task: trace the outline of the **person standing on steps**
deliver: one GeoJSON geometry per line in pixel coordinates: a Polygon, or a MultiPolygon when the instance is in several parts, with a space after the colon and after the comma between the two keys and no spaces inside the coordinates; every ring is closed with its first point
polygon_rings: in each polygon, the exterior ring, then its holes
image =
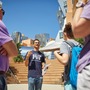
{"type": "Polygon", "coordinates": [[[40,41],[37,39],[34,40],[34,46],[33,44],[34,50],[30,51],[28,51],[28,53],[26,55],[25,61],[25,65],[28,66],[28,90],[41,90],[42,89],[42,85],[43,79],[42,70],[46,63],[44,54],[43,54],[39,51],[40,41]]]}
{"type": "Polygon", "coordinates": [[[70,71],[71,57],[71,49],[70,45],[69,45],[64,41],[70,42],[70,43],[74,45],[78,45],[78,42],[74,40],[74,37],[72,31],[72,26],[70,22],[68,22],[65,26],[63,33],[63,37],[65,41],[64,40],[60,45],[60,49],[61,50],[57,51],[58,50],[54,51],[54,54],[59,62],[63,65],[65,66],[64,71],[64,90],[76,90],[76,88],[71,84],[70,79],[70,75],[69,77],[70,71]]]}

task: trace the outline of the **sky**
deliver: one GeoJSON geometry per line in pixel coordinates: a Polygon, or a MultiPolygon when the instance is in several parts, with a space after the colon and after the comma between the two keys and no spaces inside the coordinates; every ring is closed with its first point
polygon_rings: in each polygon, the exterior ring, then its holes
{"type": "Polygon", "coordinates": [[[5,11],[5,14],[3,18],[3,22],[4,22],[10,34],[13,34],[11,33],[18,31],[16,32],[20,32],[26,36],[32,39],[34,39],[36,34],[39,34],[46,33],[50,34],[50,38],[56,38],[58,32],[60,28],[59,23],[57,17],[57,12],[59,7],[58,0],[0,0],[3,2],[2,6],[5,11]]]}

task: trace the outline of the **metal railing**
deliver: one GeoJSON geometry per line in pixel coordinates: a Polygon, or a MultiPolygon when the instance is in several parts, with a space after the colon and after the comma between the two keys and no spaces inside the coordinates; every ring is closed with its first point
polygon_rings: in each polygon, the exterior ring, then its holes
{"type": "Polygon", "coordinates": [[[14,76],[14,74],[10,68],[10,66],[8,71],[13,78],[17,84],[20,84],[20,82],[17,77],[15,74],[14,76]]]}

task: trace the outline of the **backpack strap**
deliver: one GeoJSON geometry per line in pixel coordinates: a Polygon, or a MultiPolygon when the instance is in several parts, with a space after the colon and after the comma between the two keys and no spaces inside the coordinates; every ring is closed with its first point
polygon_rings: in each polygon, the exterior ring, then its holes
{"type": "Polygon", "coordinates": [[[66,43],[72,48],[75,46],[74,43],[73,43],[70,41],[63,41],[66,43]]]}
{"type": "MultiPolygon", "coordinates": [[[[70,53],[70,57],[68,63],[65,67],[64,72],[64,81],[66,81],[70,80],[69,74],[70,74],[71,61],[71,57],[72,57],[71,53],[70,53]]],[[[71,51],[74,46],[75,46],[74,43],[73,43],[69,41],[64,41],[66,44],[70,46],[70,51],[71,51]]]]}
{"type": "Polygon", "coordinates": [[[65,42],[72,48],[75,46],[77,46],[83,48],[83,45],[78,42],[78,44],[76,45],[72,42],[70,41],[63,41],[65,42]]]}

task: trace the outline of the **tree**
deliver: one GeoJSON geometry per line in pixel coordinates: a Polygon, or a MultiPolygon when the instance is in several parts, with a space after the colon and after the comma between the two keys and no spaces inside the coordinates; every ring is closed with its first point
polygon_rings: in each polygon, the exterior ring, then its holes
{"type": "Polygon", "coordinates": [[[17,62],[23,62],[23,58],[22,57],[20,47],[21,49],[21,43],[17,43],[16,45],[18,50],[18,56],[14,58],[14,61],[17,62]]]}
{"type": "Polygon", "coordinates": [[[84,40],[81,38],[77,39],[75,39],[76,41],[83,45],[84,45],[84,40]]]}

